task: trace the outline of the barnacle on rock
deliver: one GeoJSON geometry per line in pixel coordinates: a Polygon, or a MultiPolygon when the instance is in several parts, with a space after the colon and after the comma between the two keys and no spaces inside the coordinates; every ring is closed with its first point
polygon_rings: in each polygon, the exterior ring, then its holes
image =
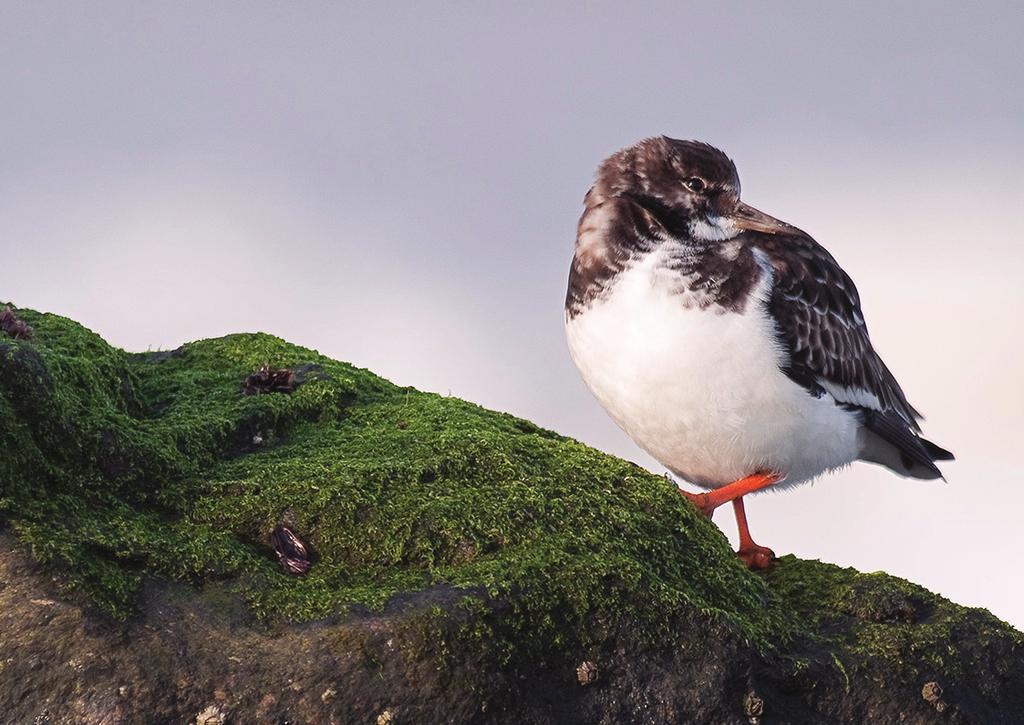
{"type": "Polygon", "coordinates": [[[227,714],[220,705],[214,704],[207,707],[198,714],[194,721],[196,725],[221,725],[226,722],[227,714]]]}
{"type": "Polygon", "coordinates": [[[934,707],[940,713],[946,710],[947,705],[943,698],[943,689],[939,683],[934,681],[929,681],[923,686],[921,694],[923,699],[934,707]]]}
{"type": "Polygon", "coordinates": [[[599,669],[592,661],[583,661],[577,668],[576,672],[578,684],[585,686],[593,683],[597,681],[599,677],[599,669]]]}
{"type": "Polygon", "coordinates": [[[744,713],[747,717],[751,725],[757,725],[760,721],[760,719],[764,712],[764,700],[756,693],[751,691],[746,694],[744,701],[744,713]]]}

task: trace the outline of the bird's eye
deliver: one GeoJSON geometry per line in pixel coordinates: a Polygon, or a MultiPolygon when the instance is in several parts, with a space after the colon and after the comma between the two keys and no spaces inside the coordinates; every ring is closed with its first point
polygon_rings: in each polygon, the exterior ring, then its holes
{"type": "Polygon", "coordinates": [[[686,188],[695,193],[702,193],[706,188],[706,182],[698,177],[691,177],[684,180],[683,183],[686,188]]]}

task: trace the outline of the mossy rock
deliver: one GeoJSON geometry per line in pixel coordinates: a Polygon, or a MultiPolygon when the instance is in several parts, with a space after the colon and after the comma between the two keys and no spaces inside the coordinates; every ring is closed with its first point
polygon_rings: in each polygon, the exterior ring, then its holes
{"type": "Polygon", "coordinates": [[[18,687],[0,687],[0,708],[31,720],[43,708],[70,721],[90,721],[68,702],[119,713],[112,721],[180,721],[213,704],[239,721],[371,721],[387,708],[395,722],[451,721],[862,722],[897,713],[904,722],[1017,722],[1024,695],[1021,635],[983,611],[962,608],[902,580],[785,557],[770,575],[751,574],[739,564],[721,533],[659,476],[520,419],[459,400],[397,386],[369,372],[260,333],[193,342],[171,352],[126,354],[66,317],[17,310],[33,329],[31,339],[0,338],[0,517],[7,525],[6,609],[0,675],[17,674],[18,687]],[[47,696],[43,682],[60,691],[60,673],[27,666],[32,650],[48,646],[72,659],[98,631],[120,643],[109,654],[136,679],[124,686],[107,668],[94,674],[91,695],[47,696]],[[305,538],[315,557],[307,577],[291,577],[279,567],[268,537],[282,522],[305,538]],[[243,394],[244,379],[264,363],[296,370],[298,384],[291,393],[243,394]],[[13,595],[29,591],[69,613],[60,636],[35,626],[35,610],[13,595]],[[174,697],[158,696],[154,678],[184,678],[174,697]],[[183,662],[171,653],[183,641],[203,655],[183,662]],[[315,699],[287,679],[320,688],[315,699]],[[125,686],[137,696],[107,696],[125,686]],[[574,674],[587,661],[585,684],[574,674]],[[168,611],[189,613],[169,623],[168,611]]]}

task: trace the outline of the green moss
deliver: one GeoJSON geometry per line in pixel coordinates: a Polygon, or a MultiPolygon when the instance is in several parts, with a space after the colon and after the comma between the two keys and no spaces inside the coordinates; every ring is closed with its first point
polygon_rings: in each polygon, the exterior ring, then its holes
{"type": "Polygon", "coordinates": [[[768,644],[786,628],[765,585],[737,564],[723,537],[678,496],[666,480],[524,421],[458,400],[395,386],[367,372],[265,334],[244,334],[193,343],[169,353],[128,356],[68,319],[21,310],[37,333],[31,341],[3,341],[0,353],[4,374],[0,411],[6,448],[17,453],[4,461],[3,509],[20,537],[44,561],[56,562],[105,609],[123,616],[131,611],[134,591],[143,577],[154,575],[195,582],[229,578],[260,616],[307,620],[345,611],[351,605],[379,607],[396,593],[442,584],[514,603],[488,631],[509,627],[532,642],[565,646],[592,639],[620,622],[640,623],[652,638],[664,633],[675,615],[690,607],[730,621],[752,641],[768,644]],[[309,576],[296,580],[279,572],[266,537],[284,516],[309,540],[319,557],[309,576]],[[240,392],[244,377],[263,363],[300,369],[305,380],[294,393],[246,396],[240,392]]]}
{"type": "MultiPolygon", "coordinates": [[[[856,676],[877,679],[883,686],[914,685],[935,677],[947,682],[971,679],[972,659],[993,661],[994,674],[1009,672],[1024,643],[1023,636],[984,610],[961,607],[910,582],[882,573],[864,573],[815,561],[803,561],[787,555],[766,578],[772,588],[801,621],[808,651],[825,650],[844,678],[856,676]],[[999,652],[1008,653],[1002,665],[997,661],[999,652]],[[893,681],[892,672],[900,673],[901,681],[893,681]]],[[[982,691],[993,685],[980,682],[973,686],[982,691]]]]}
{"type": "Polygon", "coordinates": [[[243,334],[196,342],[167,353],[127,355],[67,318],[20,310],[36,333],[31,340],[0,340],[0,514],[40,560],[57,566],[70,584],[114,616],[130,616],[140,584],[149,576],[235,591],[260,618],[304,621],[344,613],[354,606],[380,608],[395,594],[439,588],[463,593],[455,610],[423,611],[408,621],[421,643],[457,638],[503,661],[524,653],[600,646],[624,629],[651,642],[671,643],[684,617],[702,616],[724,624],[764,653],[784,646],[794,677],[819,660],[852,677],[873,658],[900,663],[908,677],[928,670],[961,667],[949,644],[963,629],[1020,648],[1019,635],[987,614],[960,608],[902,580],[787,558],[767,577],[752,575],[739,564],[723,536],[661,477],[524,421],[461,401],[393,385],[371,373],[264,334],[243,334]],[[277,567],[267,536],[282,519],[309,540],[318,558],[307,578],[290,578],[277,567]],[[242,381],[263,363],[298,369],[302,383],[292,394],[243,395],[242,381]]]}

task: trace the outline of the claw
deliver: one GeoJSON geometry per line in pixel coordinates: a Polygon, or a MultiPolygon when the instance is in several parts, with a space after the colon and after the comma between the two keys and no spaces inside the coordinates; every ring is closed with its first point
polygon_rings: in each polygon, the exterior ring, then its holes
{"type": "Polygon", "coordinates": [[[745,548],[741,548],[737,553],[738,557],[745,563],[748,568],[758,570],[763,570],[768,569],[774,566],[776,559],[774,552],[769,548],[761,546],[755,545],[745,548]]]}

